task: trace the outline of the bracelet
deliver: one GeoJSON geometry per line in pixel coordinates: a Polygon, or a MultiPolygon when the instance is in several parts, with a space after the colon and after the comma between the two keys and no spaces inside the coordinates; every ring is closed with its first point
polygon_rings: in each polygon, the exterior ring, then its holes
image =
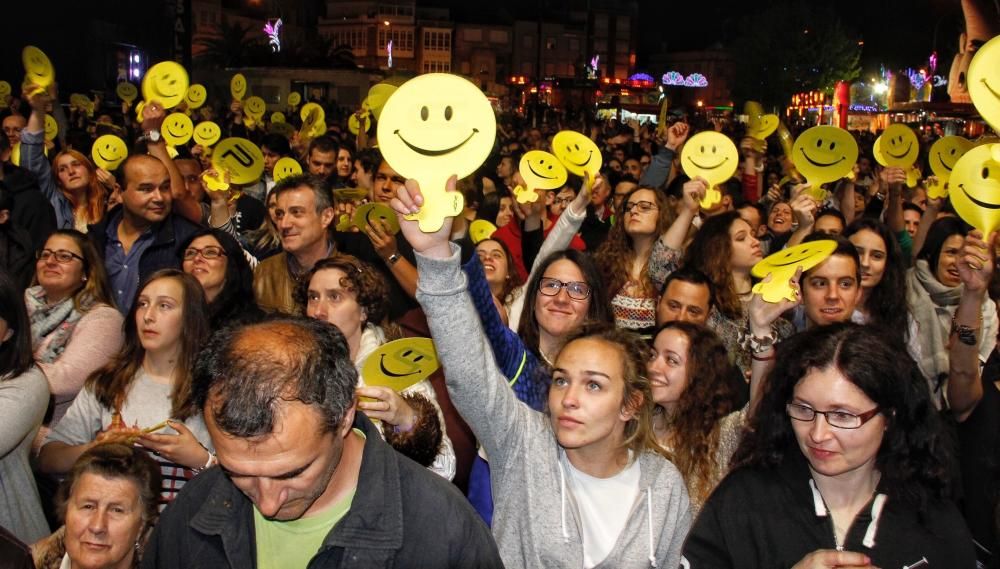
{"type": "Polygon", "coordinates": [[[952,318],[952,321],[950,334],[956,334],[959,341],[968,346],[975,346],[978,342],[978,332],[981,330],[983,323],[982,315],[980,313],[978,320],[978,326],[974,327],[958,324],[955,317],[952,318]]]}
{"type": "Polygon", "coordinates": [[[386,259],[386,263],[391,266],[396,264],[400,259],[401,258],[398,252],[394,252],[386,259]]]}
{"type": "Polygon", "coordinates": [[[771,356],[760,356],[759,354],[765,352],[755,352],[751,353],[751,359],[754,361],[771,361],[776,359],[776,351],[772,351],[771,356]]]}
{"type": "Polygon", "coordinates": [[[205,450],[208,452],[209,457],[204,466],[200,468],[193,468],[191,469],[196,475],[207,469],[219,463],[218,462],[216,455],[210,451],[205,450]]]}
{"type": "Polygon", "coordinates": [[[740,343],[742,348],[753,353],[761,353],[771,349],[778,339],[777,331],[772,327],[770,333],[763,338],[759,338],[748,332],[740,343]]]}

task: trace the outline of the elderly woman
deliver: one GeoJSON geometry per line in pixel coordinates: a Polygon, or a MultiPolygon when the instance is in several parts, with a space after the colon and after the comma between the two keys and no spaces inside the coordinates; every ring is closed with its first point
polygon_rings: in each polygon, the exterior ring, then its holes
{"type": "Polygon", "coordinates": [[[138,567],[145,539],[157,517],[157,500],[161,483],[159,467],[143,450],[125,444],[111,443],[94,446],[79,458],[60,487],[59,512],[65,525],[53,535],[31,547],[38,569],[56,569],[64,567],[85,567],[89,569],[114,569],[138,567]]]}

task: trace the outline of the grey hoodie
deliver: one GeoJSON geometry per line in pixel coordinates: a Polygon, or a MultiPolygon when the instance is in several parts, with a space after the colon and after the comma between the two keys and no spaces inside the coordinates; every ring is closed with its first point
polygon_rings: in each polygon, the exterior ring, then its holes
{"type": "MultiPolygon", "coordinates": [[[[508,568],[581,568],[584,564],[580,514],[568,484],[565,453],[558,444],[547,417],[518,401],[497,366],[472,303],[466,292],[466,279],[460,268],[458,248],[452,244],[452,256],[444,261],[416,255],[419,274],[417,298],[423,307],[445,375],[448,390],[454,404],[481,442],[490,458],[493,495],[495,502],[493,530],[503,561],[508,568]]],[[[612,550],[598,568],[675,568],[679,565],[681,548],[691,523],[689,498],[681,476],[672,463],[653,453],[642,453],[640,460],[640,490],[625,526],[612,550]]]]}

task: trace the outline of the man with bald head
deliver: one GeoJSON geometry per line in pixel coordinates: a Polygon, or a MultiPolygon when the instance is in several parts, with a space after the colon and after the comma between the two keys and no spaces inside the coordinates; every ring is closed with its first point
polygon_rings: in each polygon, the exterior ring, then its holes
{"type": "Polygon", "coordinates": [[[89,235],[104,259],[110,282],[119,310],[126,315],[132,305],[140,283],[152,273],[163,268],[179,268],[180,262],[175,249],[198,229],[197,225],[172,212],[171,178],[167,168],[158,158],[149,155],[140,154],[129,157],[122,165],[124,178],[121,196],[122,203],[107,213],[102,221],[89,227],[89,235]]]}
{"type": "Polygon", "coordinates": [[[215,335],[201,353],[194,370],[192,398],[202,412],[216,451],[219,467],[207,469],[192,480],[160,518],[143,555],[143,569],[218,568],[274,568],[399,567],[495,569],[503,566],[490,531],[456,487],[395,451],[356,404],[357,375],[344,334],[327,322],[298,317],[224,329],[215,335]]]}

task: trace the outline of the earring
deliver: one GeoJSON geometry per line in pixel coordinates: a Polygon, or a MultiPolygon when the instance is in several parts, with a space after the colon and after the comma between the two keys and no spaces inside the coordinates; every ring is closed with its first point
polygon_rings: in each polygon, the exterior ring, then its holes
{"type": "Polygon", "coordinates": [[[83,276],[82,278],[82,282],[87,282],[88,279],[87,276],[83,276]]]}

